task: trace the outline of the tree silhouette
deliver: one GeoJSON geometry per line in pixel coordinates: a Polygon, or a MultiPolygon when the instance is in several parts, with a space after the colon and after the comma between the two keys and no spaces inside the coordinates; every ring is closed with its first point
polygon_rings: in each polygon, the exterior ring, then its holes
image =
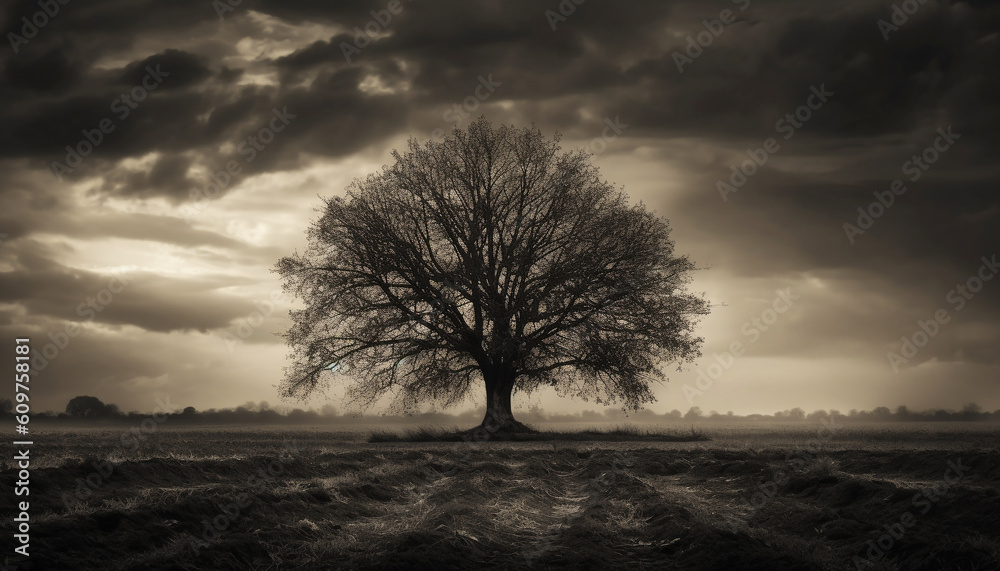
{"type": "Polygon", "coordinates": [[[798,407],[796,407],[785,412],[789,419],[798,421],[800,420],[804,420],[806,416],[804,410],[798,407]]]}
{"type": "Polygon", "coordinates": [[[385,394],[396,394],[395,405],[407,410],[423,399],[442,401],[446,406],[464,400],[479,383],[485,384],[487,411],[482,424],[492,429],[523,429],[510,412],[513,390],[527,393],[552,385],[560,394],[616,403],[633,410],[654,399],[648,384],[663,378],[662,363],[690,361],[699,355],[701,339],[692,335],[696,319],[709,312],[707,301],[684,291],[694,267],[686,256],[674,257],[668,223],[639,205],[630,206],[624,193],[602,180],[585,151],[564,152],[536,128],[494,127],[481,117],[465,130],[454,130],[443,142],[409,143],[406,153],[393,152],[394,163],[350,185],[345,198],[327,198],[322,216],[308,230],[308,250],[277,262],[287,290],[305,300],[305,309],[290,312],[294,323],[286,335],[295,357],[281,385],[282,396],[304,398],[336,377],[349,376],[348,397],[369,406],[385,394]]]}
{"type": "Polygon", "coordinates": [[[692,406],[684,415],[684,419],[691,420],[697,420],[703,418],[703,413],[699,406],[692,406]]]}
{"type": "Polygon", "coordinates": [[[112,409],[96,397],[90,396],[77,396],[70,400],[67,405],[65,411],[69,416],[88,418],[109,416],[118,411],[116,406],[112,409]]]}

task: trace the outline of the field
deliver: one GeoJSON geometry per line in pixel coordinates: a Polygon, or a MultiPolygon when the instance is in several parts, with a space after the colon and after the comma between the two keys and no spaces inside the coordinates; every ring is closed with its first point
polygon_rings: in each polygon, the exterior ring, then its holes
{"type": "MultiPolygon", "coordinates": [[[[997,448],[999,426],[967,423],[849,425],[831,430],[803,421],[792,425],[701,425],[710,442],[569,442],[367,443],[363,432],[331,432],[329,428],[159,428],[144,434],[124,427],[35,433],[31,477],[31,559],[10,559],[9,570],[117,569],[711,569],[1000,569],[1000,455],[997,448]]],[[[2,479],[11,483],[17,475],[7,454],[2,479]]],[[[5,514],[0,532],[11,538],[11,518],[5,514]]],[[[4,514],[15,512],[6,493],[4,514]]]]}

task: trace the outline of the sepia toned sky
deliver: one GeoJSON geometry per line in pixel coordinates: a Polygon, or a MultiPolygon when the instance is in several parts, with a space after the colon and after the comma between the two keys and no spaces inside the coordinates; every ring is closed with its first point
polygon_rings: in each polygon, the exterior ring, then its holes
{"type": "MultiPolygon", "coordinates": [[[[956,408],[974,400],[987,410],[1000,408],[1000,284],[993,261],[1000,252],[1000,163],[1000,7],[990,2],[926,2],[914,14],[893,13],[890,2],[705,1],[413,2],[226,0],[87,0],[60,5],[57,14],[40,16],[37,2],[2,2],[4,41],[0,52],[0,339],[30,337],[36,356],[32,408],[61,411],[72,396],[90,394],[127,410],[153,410],[157,398],[201,409],[276,398],[287,351],[280,337],[293,301],[281,298],[273,262],[305,246],[304,232],[323,196],[338,195],[353,178],[375,171],[410,137],[431,139],[478,116],[561,134],[564,148],[589,147],[604,176],[671,222],[678,253],[689,255],[700,268],[691,287],[717,305],[699,327],[705,356],[655,389],[657,412],[691,407],[743,414],[787,409],[956,408]]],[[[515,405],[569,411],[595,406],[546,394],[515,397],[515,405]]]]}

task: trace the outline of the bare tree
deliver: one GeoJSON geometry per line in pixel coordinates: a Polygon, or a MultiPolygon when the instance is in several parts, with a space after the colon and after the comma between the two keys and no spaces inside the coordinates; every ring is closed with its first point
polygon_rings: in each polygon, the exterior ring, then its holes
{"type": "Polygon", "coordinates": [[[543,386],[554,386],[558,392],[635,409],[654,400],[649,384],[663,378],[662,363],[690,361],[699,355],[701,339],[692,334],[696,319],[709,312],[707,301],[684,290],[694,266],[685,256],[674,257],[668,223],[639,205],[630,206],[625,194],[600,178],[586,151],[564,152],[536,128],[495,127],[482,118],[463,130],[455,130],[442,142],[410,143],[406,153],[393,152],[395,163],[350,185],[345,198],[328,198],[321,218],[310,227],[308,250],[277,262],[287,290],[305,300],[305,309],[291,312],[294,324],[286,335],[295,359],[281,385],[282,396],[303,398],[340,374],[354,378],[347,395],[368,406],[390,392],[404,410],[427,398],[450,405],[465,399],[479,382],[485,385],[487,411],[483,423],[493,429],[523,430],[510,411],[513,390],[529,393],[543,386]]]}

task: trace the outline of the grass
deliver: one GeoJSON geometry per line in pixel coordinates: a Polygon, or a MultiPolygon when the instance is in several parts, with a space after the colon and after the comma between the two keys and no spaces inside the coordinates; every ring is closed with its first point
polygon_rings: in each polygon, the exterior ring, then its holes
{"type": "MultiPolygon", "coordinates": [[[[879,561],[863,569],[995,569],[1000,556],[1000,459],[996,447],[998,430],[956,433],[950,440],[926,440],[921,431],[896,433],[896,440],[870,438],[882,427],[829,441],[800,462],[792,453],[805,447],[816,432],[726,432],[711,426],[712,441],[677,442],[593,441],[593,435],[633,438],[661,432],[628,426],[604,430],[580,429],[578,441],[506,442],[456,447],[439,443],[371,443],[310,431],[255,431],[183,430],[158,432],[70,509],[60,499],[78,489],[120,440],[117,432],[46,434],[38,438],[31,455],[50,460],[31,469],[31,559],[9,558],[19,571],[50,569],[148,569],[156,571],[191,569],[681,569],[848,569],[907,511],[916,519],[879,561]],[[950,462],[959,461],[970,470],[924,513],[912,499],[941,482],[950,462]],[[294,455],[283,455],[288,439],[298,443],[294,455]],[[206,521],[221,526],[206,537],[206,521]]],[[[17,468],[8,462],[0,472],[0,479],[15,480],[17,468]]],[[[13,534],[12,519],[0,521],[0,533],[13,534]]],[[[423,428],[431,435],[455,432],[423,428]]]]}
{"type": "Polygon", "coordinates": [[[367,439],[368,443],[437,442],[484,441],[509,442],[537,442],[556,441],[579,442],[583,441],[594,442],[692,442],[712,440],[702,432],[691,427],[690,432],[682,432],[642,429],[629,425],[619,426],[609,429],[587,429],[579,431],[555,431],[507,432],[501,431],[491,433],[487,431],[467,430],[422,427],[401,432],[383,429],[372,431],[367,439]]]}

